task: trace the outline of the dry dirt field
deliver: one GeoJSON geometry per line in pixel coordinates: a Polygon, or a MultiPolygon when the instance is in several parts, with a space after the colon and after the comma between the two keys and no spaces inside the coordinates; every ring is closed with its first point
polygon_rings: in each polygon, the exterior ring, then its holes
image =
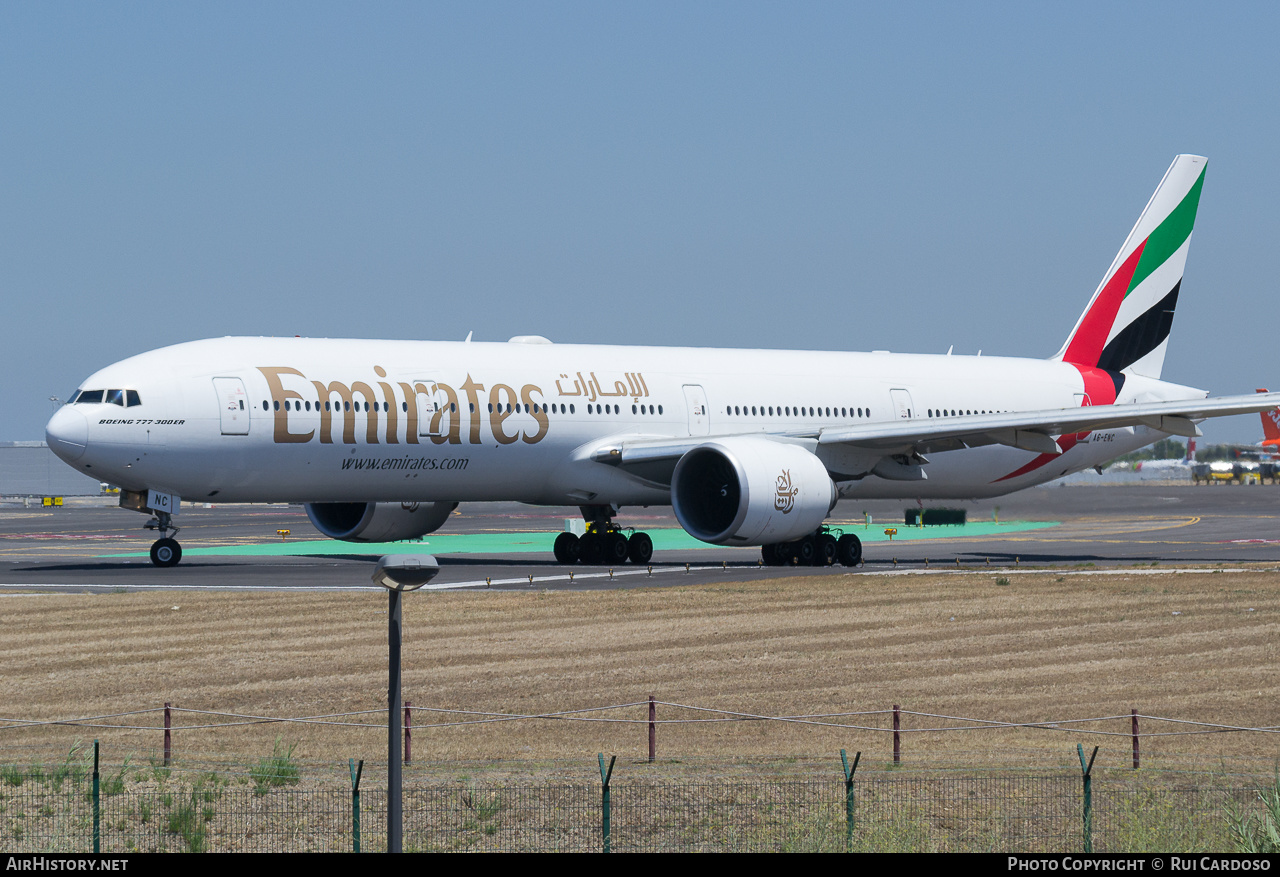
{"type": "MultiPolygon", "coordinates": [[[[1145,574],[1136,569],[1113,575],[1071,570],[1012,573],[792,578],[747,584],[580,592],[417,592],[405,600],[405,697],[417,707],[531,714],[643,702],[651,693],[664,702],[774,716],[883,710],[900,703],[904,710],[1007,721],[1056,721],[1129,712],[1246,726],[1280,726],[1280,571],[1145,574]]],[[[380,593],[119,593],[102,595],[17,595],[0,598],[4,728],[0,759],[25,748],[66,752],[72,740],[101,739],[105,750],[150,755],[160,747],[159,731],[64,727],[18,729],[12,720],[53,720],[173,706],[196,710],[288,717],[385,709],[386,597],[380,593]]],[[[424,725],[463,717],[415,713],[414,749],[418,759],[593,759],[597,750],[631,759],[646,752],[645,706],[585,714],[631,722],[526,721],[429,728],[424,725]]],[[[659,755],[714,759],[761,755],[830,755],[842,747],[886,761],[892,748],[889,734],[774,721],[660,725],[659,755]]],[[[385,759],[384,713],[356,718],[376,726],[364,729],[315,724],[236,725],[214,730],[189,729],[212,719],[189,713],[176,714],[175,751],[223,758],[265,754],[279,735],[305,760],[385,759]]],[[[1009,730],[905,735],[906,758],[931,760],[1033,748],[1073,755],[1076,742],[1103,746],[1100,762],[1120,766],[1129,755],[1129,739],[1043,730],[1009,730]]],[[[1234,734],[1155,737],[1143,741],[1144,757],[1246,755],[1270,759],[1280,754],[1276,735],[1234,734]]],[[[658,719],[711,718],[709,714],[662,705],[658,719]]],[[[910,715],[907,729],[967,723],[910,715]]],[[[113,721],[155,727],[162,717],[152,713],[113,721]]],[[[886,729],[887,715],[842,719],[886,729]]],[[[1088,727],[1126,734],[1127,718],[1088,727]]],[[[1143,733],[1180,730],[1144,719],[1143,733]]]]}

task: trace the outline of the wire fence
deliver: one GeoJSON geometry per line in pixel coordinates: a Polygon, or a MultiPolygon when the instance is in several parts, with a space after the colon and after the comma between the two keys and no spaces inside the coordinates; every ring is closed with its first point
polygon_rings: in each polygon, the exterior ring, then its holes
{"type": "MultiPolygon", "coordinates": [[[[511,713],[404,705],[402,731],[405,761],[411,760],[413,732],[464,732],[476,726],[509,723],[597,723],[646,729],[649,759],[656,757],[660,729],[681,726],[704,727],[761,723],[891,736],[893,762],[901,762],[905,744],[912,736],[937,738],[941,735],[989,736],[1021,731],[1102,739],[1114,750],[1121,739],[1127,740],[1134,769],[1141,765],[1142,741],[1162,741],[1226,734],[1268,740],[1280,734],[1280,726],[1211,722],[1143,713],[1136,709],[1123,714],[1058,718],[1029,722],[990,717],[954,716],[900,708],[797,715],[772,715],[663,701],[650,696],[649,700],[539,713],[511,713]]],[[[184,709],[167,703],[162,707],[100,715],[39,719],[0,716],[0,735],[60,727],[95,731],[154,732],[162,737],[166,761],[173,750],[175,736],[193,736],[245,726],[288,725],[316,728],[378,730],[386,727],[384,709],[294,716],[244,714],[232,711],[184,709]]]]}
{"type": "MultiPolygon", "coordinates": [[[[759,779],[739,770],[693,765],[706,779],[692,780],[633,761],[615,774],[601,769],[600,782],[586,781],[580,768],[568,782],[554,770],[527,770],[518,765],[493,765],[481,775],[464,765],[435,764],[436,778],[408,783],[403,796],[404,849],[422,851],[600,852],[700,851],[1147,852],[1229,852],[1236,849],[1231,814],[1261,812],[1261,796],[1275,792],[1277,780],[1260,772],[1248,776],[1224,771],[1170,772],[1094,768],[1079,748],[1079,767],[1056,764],[1041,769],[973,768],[945,770],[887,766],[858,770],[858,757],[821,760],[802,766],[808,777],[759,779]]],[[[95,769],[82,752],[58,763],[0,766],[0,846],[13,852],[380,851],[387,847],[386,789],[352,771],[350,788],[300,788],[299,765],[282,762],[274,775],[255,769],[235,773],[196,767],[121,764],[95,769]]]]}

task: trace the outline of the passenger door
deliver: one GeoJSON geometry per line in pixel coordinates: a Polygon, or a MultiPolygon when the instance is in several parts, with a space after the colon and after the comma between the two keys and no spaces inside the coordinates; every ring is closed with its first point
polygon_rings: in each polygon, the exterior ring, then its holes
{"type": "Polygon", "coordinates": [[[912,400],[908,390],[904,389],[891,389],[890,392],[893,405],[896,415],[900,419],[910,419],[913,417],[912,400]]]}
{"type": "Polygon", "coordinates": [[[250,415],[248,399],[243,382],[240,378],[228,377],[212,378],[219,405],[221,435],[249,435],[250,415]]]}
{"type": "Polygon", "coordinates": [[[689,432],[690,436],[708,435],[710,427],[706,395],[704,389],[699,385],[683,385],[688,414],[689,432]]]}

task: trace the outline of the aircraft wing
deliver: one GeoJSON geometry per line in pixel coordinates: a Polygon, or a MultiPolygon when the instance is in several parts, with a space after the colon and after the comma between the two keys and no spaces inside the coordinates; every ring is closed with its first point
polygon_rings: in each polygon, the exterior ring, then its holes
{"type": "MultiPolygon", "coordinates": [[[[750,433],[779,441],[804,445],[815,451],[819,445],[845,445],[882,456],[920,454],[993,444],[999,444],[1039,453],[1062,453],[1054,437],[1068,434],[1142,425],[1170,434],[1191,437],[1202,435],[1195,423],[1207,418],[1260,412],[1280,405],[1280,392],[1209,398],[921,419],[917,417],[900,421],[831,428],[750,433]]],[[[690,449],[728,435],[673,438],[644,438],[612,440],[595,447],[590,454],[592,460],[620,467],[654,483],[668,483],[676,461],[690,449]]]]}

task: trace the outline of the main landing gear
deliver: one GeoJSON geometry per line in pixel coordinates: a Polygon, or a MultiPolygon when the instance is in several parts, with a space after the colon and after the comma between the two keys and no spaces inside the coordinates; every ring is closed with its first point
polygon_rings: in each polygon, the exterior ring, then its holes
{"type": "Polygon", "coordinates": [[[838,531],[832,531],[824,526],[813,534],[791,542],[762,545],[762,559],[765,564],[771,566],[782,566],[790,564],[805,566],[828,566],[837,563],[846,566],[855,566],[862,562],[862,543],[854,534],[837,535],[838,531]]]}
{"type": "Polygon", "coordinates": [[[176,535],[180,528],[173,525],[172,514],[165,512],[157,512],[154,517],[143,526],[147,529],[157,530],[162,537],[154,542],[150,549],[150,557],[153,564],[159,567],[172,567],[178,564],[182,556],[182,550],[180,544],[171,535],[176,535]]]}
{"type": "Polygon", "coordinates": [[[638,565],[646,565],[652,557],[653,547],[651,538],[646,533],[630,530],[630,536],[612,522],[611,516],[617,509],[594,507],[582,507],[583,515],[587,522],[585,535],[580,536],[567,532],[559,534],[555,540],[553,549],[557,562],[564,564],[573,564],[579,562],[590,565],[619,565],[629,561],[638,565]]]}

